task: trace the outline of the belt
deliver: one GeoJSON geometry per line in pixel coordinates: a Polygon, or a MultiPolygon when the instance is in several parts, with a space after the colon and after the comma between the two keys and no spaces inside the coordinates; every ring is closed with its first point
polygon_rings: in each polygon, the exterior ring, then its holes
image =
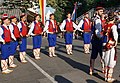
{"type": "MultiPolygon", "coordinates": [[[[10,44],[10,42],[5,42],[5,44],[10,44]]],[[[3,42],[0,42],[0,44],[3,44],[3,42]]]]}
{"type": "Polygon", "coordinates": [[[10,44],[10,42],[5,42],[5,44],[10,44]]]}
{"type": "Polygon", "coordinates": [[[64,33],[74,33],[71,31],[67,31],[64,33]]]}
{"type": "Polygon", "coordinates": [[[34,34],[36,35],[32,35],[32,37],[39,36],[41,36],[41,34],[34,34]]]}
{"type": "Polygon", "coordinates": [[[21,41],[21,38],[16,38],[16,41],[21,41]]]}
{"type": "Polygon", "coordinates": [[[86,33],[91,33],[89,32],[83,32],[86,33]]]}
{"type": "Polygon", "coordinates": [[[24,38],[26,38],[26,36],[21,37],[24,38]]]}
{"type": "Polygon", "coordinates": [[[51,33],[47,33],[50,34],[57,34],[54,32],[49,32],[51,33]]]}
{"type": "Polygon", "coordinates": [[[43,34],[36,34],[33,36],[41,36],[43,34]]]}

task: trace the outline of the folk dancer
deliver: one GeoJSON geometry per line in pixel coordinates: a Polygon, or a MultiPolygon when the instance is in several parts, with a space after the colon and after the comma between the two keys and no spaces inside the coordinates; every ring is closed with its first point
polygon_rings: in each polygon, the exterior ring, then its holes
{"type": "Polygon", "coordinates": [[[89,18],[89,14],[87,13],[84,14],[84,19],[80,21],[79,25],[78,23],[78,27],[79,27],[83,30],[83,34],[84,46],[84,52],[85,54],[89,54],[90,52],[89,48],[90,49],[91,35],[91,22],[89,18]]]}
{"type": "MultiPolygon", "coordinates": [[[[0,18],[0,28],[2,24],[2,20],[0,18]]],[[[1,49],[1,42],[0,44],[0,51],[1,49]]]]}
{"type": "Polygon", "coordinates": [[[21,20],[18,24],[17,26],[18,26],[20,33],[22,43],[21,43],[19,47],[20,47],[20,54],[19,52],[20,56],[20,59],[22,63],[26,63],[27,62],[25,58],[26,54],[27,44],[27,31],[28,33],[26,21],[27,15],[26,14],[22,14],[20,17],[20,21],[21,20]]]}
{"type": "Polygon", "coordinates": [[[49,57],[54,57],[58,55],[55,55],[55,50],[56,42],[56,38],[57,38],[56,34],[58,31],[57,27],[57,23],[55,19],[54,14],[50,14],[50,20],[46,22],[45,28],[44,28],[43,32],[47,31],[48,35],[49,51],[49,57]]]}
{"type": "Polygon", "coordinates": [[[20,42],[20,32],[17,26],[17,20],[16,16],[11,16],[10,18],[11,22],[9,26],[10,32],[14,35],[15,39],[16,40],[14,40],[10,43],[11,45],[11,50],[9,58],[9,64],[11,68],[14,68],[18,65],[14,64],[14,55],[16,52],[17,47],[19,42],[20,42]]]}
{"type": "Polygon", "coordinates": [[[101,58],[101,63],[104,64],[102,60],[102,36],[103,38],[102,31],[102,27],[101,16],[103,13],[104,8],[102,7],[97,7],[96,10],[97,14],[94,20],[94,29],[91,30],[93,30],[93,34],[91,42],[92,44],[92,51],[90,59],[90,70],[89,74],[92,75],[94,72],[94,67],[95,59],[97,58],[98,54],[98,52],[101,58]]]}
{"type": "MultiPolygon", "coordinates": [[[[102,31],[103,36],[102,40],[103,38],[102,42],[103,40],[102,44],[103,42],[103,48],[107,42],[107,36],[105,34],[105,28],[106,30],[105,26],[107,23],[105,14],[104,12],[101,16],[102,31]]],[[[104,62],[101,58],[102,71],[103,74],[104,72],[105,67],[104,69],[105,65],[104,67],[104,62]]],[[[102,57],[106,56],[105,55],[105,52],[103,50],[102,52],[102,57]]]]}
{"type": "Polygon", "coordinates": [[[104,27],[108,27],[106,29],[106,34],[104,35],[107,35],[107,39],[108,37],[107,42],[104,46],[103,50],[105,53],[106,54],[102,57],[105,63],[105,81],[112,83],[112,82],[116,80],[112,77],[114,66],[115,68],[116,62],[116,57],[117,59],[116,52],[116,48],[118,40],[118,36],[117,27],[115,24],[115,17],[113,12],[110,12],[108,15],[108,21],[109,21],[107,25],[104,27]]]}
{"type": "Polygon", "coordinates": [[[67,15],[67,19],[65,19],[62,23],[60,27],[61,31],[65,32],[64,36],[65,40],[67,53],[68,55],[72,55],[73,54],[72,49],[73,35],[74,27],[77,31],[78,27],[71,19],[71,15],[69,12],[67,15]]]}
{"type": "Polygon", "coordinates": [[[28,33],[28,36],[31,35],[33,36],[33,52],[35,59],[38,59],[36,60],[40,59],[40,50],[42,42],[42,38],[43,28],[42,24],[43,25],[41,21],[40,23],[40,15],[38,14],[36,14],[35,18],[31,25],[31,27],[28,33]]]}
{"type": "Polygon", "coordinates": [[[1,49],[1,62],[2,74],[7,74],[12,72],[14,70],[9,70],[8,67],[8,59],[10,55],[11,45],[10,44],[12,40],[12,35],[9,28],[9,22],[8,15],[7,14],[3,14],[2,18],[3,24],[2,26],[1,24],[0,31],[0,35],[1,49]]]}

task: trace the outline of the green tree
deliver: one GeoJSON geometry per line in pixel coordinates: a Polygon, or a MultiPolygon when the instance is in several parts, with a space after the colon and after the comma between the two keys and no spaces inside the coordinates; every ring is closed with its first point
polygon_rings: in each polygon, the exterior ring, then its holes
{"type": "Polygon", "coordinates": [[[47,0],[47,5],[52,7],[56,9],[55,13],[56,19],[57,21],[61,22],[65,17],[67,12],[72,12],[73,10],[74,4],[74,0],[68,1],[70,0],[47,0]]]}

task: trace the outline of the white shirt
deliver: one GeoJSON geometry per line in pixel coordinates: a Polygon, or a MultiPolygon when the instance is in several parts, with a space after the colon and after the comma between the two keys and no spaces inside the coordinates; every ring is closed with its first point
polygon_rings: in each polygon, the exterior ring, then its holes
{"type": "MultiPolygon", "coordinates": [[[[35,25],[34,21],[35,22],[34,20],[31,25],[30,29],[28,33],[28,35],[35,35],[33,32],[35,25]]],[[[37,21],[36,21],[37,23],[39,22],[37,21]]]]}
{"type": "Polygon", "coordinates": [[[18,26],[19,31],[21,32],[22,26],[21,22],[19,22],[17,26],[18,26]]]}
{"type": "MultiPolygon", "coordinates": [[[[81,30],[82,27],[84,22],[84,19],[83,19],[79,22],[78,26],[81,30]]],[[[85,19],[89,25],[89,21],[86,17],[85,19]]]]}
{"type": "Polygon", "coordinates": [[[102,23],[100,17],[97,15],[95,19],[95,33],[98,38],[101,38],[102,37],[101,33],[102,29],[102,23]]]}
{"type": "Polygon", "coordinates": [[[78,25],[79,29],[80,27],[81,29],[84,22],[83,18],[79,23],[78,25]]]}
{"type": "Polygon", "coordinates": [[[115,41],[117,42],[118,38],[117,26],[115,25],[114,25],[111,27],[113,35],[115,41]]]}
{"type": "MultiPolygon", "coordinates": [[[[0,41],[3,42],[4,42],[4,38],[3,40],[2,36],[4,33],[3,29],[0,27],[0,41]]],[[[16,39],[13,33],[10,31],[11,35],[11,36],[15,41],[16,39]]],[[[3,25],[8,31],[8,27],[7,26],[3,24],[3,25]]]]}
{"type": "MultiPolygon", "coordinates": [[[[14,29],[13,25],[11,24],[10,23],[9,27],[11,35],[11,36],[15,41],[16,39],[13,33],[14,29]]],[[[13,24],[15,24],[14,22],[13,24]]]]}
{"type": "Polygon", "coordinates": [[[12,24],[16,25],[13,21],[9,26],[10,31],[13,33],[14,29],[14,26],[12,24]]]}
{"type": "MultiPolygon", "coordinates": [[[[66,24],[66,20],[64,20],[60,26],[60,30],[63,31],[65,31],[64,28],[66,24]]],[[[74,26],[75,30],[78,30],[78,26],[73,22],[72,21],[73,25],[73,28],[74,26]]],[[[66,19],[70,22],[72,20],[70,19],[66,19]]]]}
{"type": "Polygon", "coordinates": [[[2,38],[3,32],[3,30],[0,26],[0,42],[4,42],[4,39],[2,38]]]}
{"type": "Polygon", "coordinates": [[[49,29],[48,25],[49,27],[49,22],[51,21],[52,22],[53,26],[53,28],[55,28],[54,24],[54,20],[50,20],[50,21],[47,21],[45,25],[45,27],[43,31],[43,32],[47,31],[45,32],[49,33],[51,32],[48,32],[48,27],[49,29]]]}
{"type": "Polygon", "coordinates": [[[17,26],[18,26],[20,32],[22,32],[22,24],[23,23],[25,26],[26,26],[26,24],[22,22],[22,23],[21,23],[21,21],[20,21],[17,26]]]}

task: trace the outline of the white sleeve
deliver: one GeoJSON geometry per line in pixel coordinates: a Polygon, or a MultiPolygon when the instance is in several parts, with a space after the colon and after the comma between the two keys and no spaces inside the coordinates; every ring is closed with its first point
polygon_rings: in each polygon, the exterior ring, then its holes
{"type": "Polygon", "coordinates": [[[84,23],[83,19],[79,22],[78,27],[78,28],[82,28],[83,23],[84,23]]]}
{"type": "Polygon", "coordinates": [[[11,35],[12,39],[14,39],[16,42],[16,39],[13,33],[11,31],[11,35]]]}
{"type": "Polygon", "coordinates": [[[65,20],[61,23],[60,28],[61,29],[59,30],[64,31],[65,26],[66,24],[66,20],[65,20]]]}
{"type": "Polygon", "coordinates": [[[20,33],[22,30],[22,26],[20,22],[19,22],[17,26],[18,26],[20,33]]]}
{"type": "Polygon", "coordinates": [[[3,30],[0,26],[0,42],[4,42],[4,39],[2,38],[3,32],[3,30]]]}
{"type": "Polygon", "coordinates": [[[9,27],[10,31],[13,33],[14,28],[12,24],[10,24],[9,27]]]}
{"type": "Polygon", "coordinates": [[[117,42],[118,38],[117,26],[115,25],[113,25],[112,28],[113,36],[115,41],[117,42]]]}
{"type": "Polygon", "coordinates": [[[35,24],[33,23],[35,22],[32,22],[31,27],[28,33],[28,35],[33,35],[33,33],[32,33],[34,29],[35,24]]]}
{"type": "Polygon", "coordinates": [[[49,22],[48,20],[45,25],[45,27],[43,31],[44,32],[48,30],[49,22]]]}
{"type": "Polygon", "coordinates": [[[96,20],[95,21],[95,28],[96,28],[95,33],[99,39],[100,38],[102,37],[101,33],[102,29],[101,21],[102,20],[98,19],[96,20]]]}
{"type": "Polygon", "coordinates": [[[11,24],[10,23],[9,27],[12,39],[16,40],[16,39],[13,33],[13,25],[11,24]]]}
{"type": "Polygon", "coordinates": [[[74,26],[75,30],[78,30],[78,26],[73,22],[72,21],[73,25],[73,28],[74,26]]]}

